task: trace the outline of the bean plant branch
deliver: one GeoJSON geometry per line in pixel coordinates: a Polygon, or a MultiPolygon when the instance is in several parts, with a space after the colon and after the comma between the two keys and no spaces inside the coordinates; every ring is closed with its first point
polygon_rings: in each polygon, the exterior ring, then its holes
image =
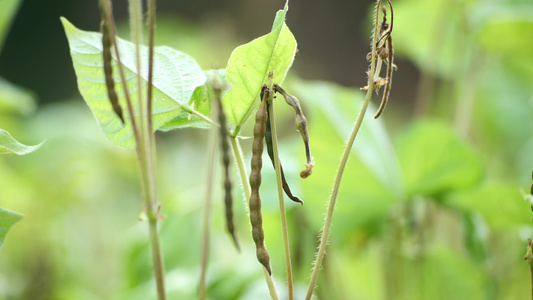
{"type": "Polygon", "coordinates": [[[274,157],[274,165],[275,169],[279,203],[280,209],[280,214],[284,251],[286,268],[288,292],[288,299],[292,300],[294,296],[293,287],[293,279],[289,241],[288,230],[283,191],[281,175],[281,171],[279,157],[278,144],[273,104],[272,97],[267,100],[269,105],[267,105],[269,111],[269,115],[272,133],[272,141],[274,157]]]}
{"type": "Polygon", "coordinates": [[[201,266],[200,279],[198,291],[198,299],[203,300],[207,298],[206,276],[210,243],[210,231],[212,208],[212,199],[213,183],[216,147],[215,147],[217,132],[217,130],[213,125],[209,132],[207,169],[206,184],[206,192],[203,213],[203,222],[202,245],[201,266]]]}
{"type": "Polygon", "coordinates": [[[318,252],[305,299],[310,300],[312,296],[325,253],[327,244],[335,206],[344,170],[346,166],[348,159],[350,153],[356,137],[358,133],[366,112],[369,103],[371,99],[374,86],[373,82],[375,73],[376,51],[377,38],[379,30],[379,22],[378,17],[379,7],[381,0],[377,1],[376,10],[375,23],[372,40],[372,46],[370,68],[368,75],[368,87],[366,96],[351,134],[349,138],[338,168],[332,192],[329,201],[326,217],[322,231],[318,252]]]}
{"type": "MultiPolygon", "coordinates": [[[[136,141],[140,154],[141,172],[146,211],[149,227],[152,261],[156,283],[157,292],[159,300],[166,300],[166,295],[165,290],[163,257],[158,229],[159,211],[159,204],[157,199],[156,174],[155,137],[153,136],[151,108],[152,102],[151,89],[146,98],[143,94],[141,75],[138,75],[139,104],[140,126],[139,130],[141,139],[136,141]]],[[[142,5],[140,0],[130,0],[129,5],[132,39],[136,45],[136,59],[138,73],[142,74],[140,46],[142,39],[142,5]]],[[[149,26],[155,26],[155,0],[149,0],[149,26]]],[[[148,69],[148,73],[153,74],[153,58],[149,60],[148,69]]],[[[150,30],[150,46],[153,55],[153,35],[154,31],[150,30]]],[[[151,78],[149,78],[148,86],[151,86],[151,78]]]]}

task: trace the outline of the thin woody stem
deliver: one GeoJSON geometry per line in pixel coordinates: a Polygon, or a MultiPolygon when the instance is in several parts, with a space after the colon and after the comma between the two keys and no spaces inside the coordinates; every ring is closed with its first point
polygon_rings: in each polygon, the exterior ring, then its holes
{"type": "Polygon", "coordinates": [[[288,300],[293,300],[294,295],[293,288],[293,279],[288,232],[287,220],[284,201],[281,174],[281,167],[279,159],[278,143],[274,113],[273,105],[273,101],[268,105],[269,109],[269,114],[272,133],[272,141],[274,157],[274,166],[275,166],[278,195],[280,210],[280,215],[282,231],[284,249],[286,269],[287,276],[288,296],[288,300]]]}
{"type": "Polygon", "coordinates": [[[376,46],[379,24],[378,17],[381,0],[379,0],[377,4],[375,25],[373,34],[370,70],[368,74],[368,87],[366,96],[354,127],[348,141],[338,169],[334,185],[330,198],[326,217],[320,241],[320,245],[305,299],[310,300],[312,296],[325,253],[334,210],[343,174],[345,168],[354,142],[363,120],[372,95],[374,85],[373,80],[375,72],[376,52],[376,46]]]}

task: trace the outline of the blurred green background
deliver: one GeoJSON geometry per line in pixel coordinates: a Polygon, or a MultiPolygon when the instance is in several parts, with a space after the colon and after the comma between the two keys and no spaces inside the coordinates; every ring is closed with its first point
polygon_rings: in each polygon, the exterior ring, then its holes
{"type": "MultiPolygon", "coordinates": [[[[528,239],[533,237],[530,206],[520,194],[529,192],[533,162],[533,3],[529,0],[394,0],[394,37],[397,65],[389,107],[378,121],[371,118],[377,105],[371,107],[357,140],[341,186],[328,251],[315,295],[319,299],[526,299],[531,292],[529,266],[523,259],[528,239]]],[[[134,151],[121,150],[106,140],[79,93],[59,15],[65,16],[81,29],[98,31],[99,19],[96,1],[22,1],[12,24],[8,9],[0,9],[0,26],[12,25],[9,32],[0,33],[0,126],[24,144],[46,143],[31,156],[0,156],[0,206],[23,213],[26,217],[13,228],[0,255],[0,299],[155,299],[146,224],[137,220],[142,205],[139,174],[134,151]]],[[[305,158],[298,131],[294,130],[292,108],[277,105],[282,160],[287,178],[295,193],[306,201],[303,207],[288,203],[291,247],[295,273],[297,300],[302,298],[306,288],[329,195],[345,141],[356,118],[363,96],[358,87],[365,86],[373,1],[299,1],[291,1],[287,22],[298,41],[300,50],[283,88],[300,99],[310,124],[311,145],[316,165],[312,176],[305,180],[297,178],[305,158]]],[[[205,191],[207,130],[187,129],[158,135],[158,185],[165,218],[161,225],[169,299],[195,299],[199,276],[202,212],[205,191]]],[[[275,12],[283,6],[284,1],[167,1],[158,1],[157,45],[168,45],[192,55],[204,69],[224,67],[233,48],[269,31],[275,12]]],[[[268,291],[255,256],[243,194],[235,171],[236,222],[243,252],[237,254],[224,228],[220,168],[217,164],[208,281],[209,299],[268,299],[268,291]]],[[[262,190],[265,233],[279,292],[285,291],[284,263],[273,169],[265,163],[262,190]]],[[[115,0],[115,9],[122,38],[127,36],[126,4],[115,0]]],[[[250,157],[250,139],[242,142],[247,163],[250,157]]],[[[241,134],[251,136],[250,123],[241,134]]],[[[4,8],[12,1],[0,0],[4,8]]]]}

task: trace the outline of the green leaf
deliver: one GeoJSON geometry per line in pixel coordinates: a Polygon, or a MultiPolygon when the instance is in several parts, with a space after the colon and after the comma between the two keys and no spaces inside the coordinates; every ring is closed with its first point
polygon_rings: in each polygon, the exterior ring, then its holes
{"type": "Polygon", "coordinates": [[[397,146],[399,159],[403,170],[406,190],[409,196],[422,195],[433,195],[472,186],[481,179],[483,172],[482,165],[478,156],[470,146],[458,138],[447,125],[436,121],[427,120],[417,122],[401,135],[397,146]]]}
{"type": "MultiPolygon", "coordinates": [[[[219,70],[211,70],[203,71],[207,78],[207,79],[205,84],[196,88],[189,102],[189,107],[194,108],[195,110],[203,115],[207,116],[211,115],[211,105],[214,93],[212,83],[216,80],[223,86],[227,86],[226,73],[224,69],[219,70]]],[[[209,128],[210,124],[199,117],[186,112],[182,112],[169,122],[162,126],[159,130],[166,132],[174,129],[191,127],[196,128],[209,128]]]]}
{"type": "Polygon", "coordinates": [[[297,45],[293,35],[287,26],[284,21],[288,6],[286,5],[284,10],[278,11],[272,31],[268,34],[258,38],[244,45],[237,47],[231,55],[226,69],[228,82],[230,85],[230,89],[223,99],[223,105],[229,121],[237,127],[234,134],[238,133],[241,126],[245,123],[252,113],[259,105],[259,96],[262,85],[269,82],[268,77],[269,73],[273,71],[273,83],[282,83],[293,61],[297,45]]]}
{"type": "Polygon", "coordinates": [[[478,188],[454,194],[447,202],[464,212],[474,215],[480,213],[491,228],[497,230],[503,230],[516,229],[522,226],[529,226],[531,223],[531,213],[530,204],[526,201],[524,201],[518,186],[496,182],[488,182],[478,188]]]}
{"type": "Polygon", "coordinates": [[[10,154],[25,155],[30,153],[38,149],[42,144],[42,143],[38,145],[34,146],[27,146],[19,142],[12,137],[6,130],[0,129],[0,154],[10,154]]]}
{"type": "Polygon", "coordinates": [[[0,50],[1,50],[6,35],[13,19],[20,4],[21,0],[2,0],[0,3],[0,50]]]}
{"type": "Polygon", "coordinates": [[[0,113],[9,112],[17,112],[26,115],[34,111],[36,106],[35,103],[35,98],[34,94],[27,90],[17,86],[9,82],[2,78],[0,78],[0,113]]]}
{"type": "MultiPolygon", "coordinates": [[[[125,96],[117,67],[114,67],[114,78],[119,101],[125,112],[126,124],[124,125],[111,108],[106,91],[103,69],[101,33],[82,31],[73,26],[67,19],[61,18],[69,42],[71,54],[80,92],[92,111],[99,123],[103,132],[112,143],[124,148],[135,148],[135,142],[130,119],[126,104],[125,96]]],[[[189,106],[191,97],[195,89],[205,83],[206,78],[197,63],[189,56],[184,53],[164,46],[154,48],[153,111],[153,127],[155,131],[179,115],[194,110],[189,106]]],[[[125,71],[129,91],[133,105],[135,118],[139,116],[138,103],[137,80],[138,72],[135,61],[135,45],[119,38],[117,41],[125,71]]],[[[146,66],[140,74],[143,84],[142,90],[146,90],[148,71],[146,66]]],[[[148,48],[141,45],[141,53],[142,61],[147,61],[148,48]]],[[[115,56],[112,63],[117,64],[115,56]]]]}
{"type": "Polygon", "coordinates": [[[5,242],[6,237],[11,227],[17,222],[24,217],[20,214],[16,212],[5,209],[0,207],[0,252],[5,242]]]}

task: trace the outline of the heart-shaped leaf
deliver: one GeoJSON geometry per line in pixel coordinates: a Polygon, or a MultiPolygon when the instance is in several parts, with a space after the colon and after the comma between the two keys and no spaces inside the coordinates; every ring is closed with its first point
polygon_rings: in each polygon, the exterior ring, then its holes
{"type": "MultiPolygon", "coordinates": [[[[83,97],[93,112],[107,138],[120,147],[131,148],[136,147],[129,114],[126,108],[126,101],[121,79],[118,71],[116,58],[113,50],[113,75],[120,104],[124,109],[126,124],[123,124],[113,111],[109,102],[106,90],[103,67],[101,34],[79,30],[64,18],[61,18],[69,43],[74,67],[78,81],[78,87],[83,97]]],[[[182,113],[192,111],[190,100],[195,89],[205,83],[206,78],[196,61],[186,54],[168,47],[154,47],[153,109],[153,127],[155,131],[182,113]]],[[[142,77],[143,90],[146,90],[148,71],[147,66],[138,71],[136,65],[136,53],[134,44],[118,38],[117,42],[127,81],[128,90],[133,104],[135,118],[139,117],[137,75],[142,77]]],[[[141,45],[141,60],[147,62],[148,48],[141,45]]]]}
{"type": "Polygon", "coordinates": [[[271,32],[235,49],[231,55],[226,69],[228,82],[230,86],[230,90],[226,94],[223,99],[223,106],[229,121],[236,126],[234,135],[237,135],[241,127],[247,120],[255,109],[259,107],[259,96],[262,85],[269,82],[269,73],[273,72],[273,83],[281,84],[285,77],[288,70],[292,64],[294,57],[297,45],[293,35],[287,26],[284,21],[288,8],[288,3],[284,9],[277,12],[273,27],[271,32]]]}

